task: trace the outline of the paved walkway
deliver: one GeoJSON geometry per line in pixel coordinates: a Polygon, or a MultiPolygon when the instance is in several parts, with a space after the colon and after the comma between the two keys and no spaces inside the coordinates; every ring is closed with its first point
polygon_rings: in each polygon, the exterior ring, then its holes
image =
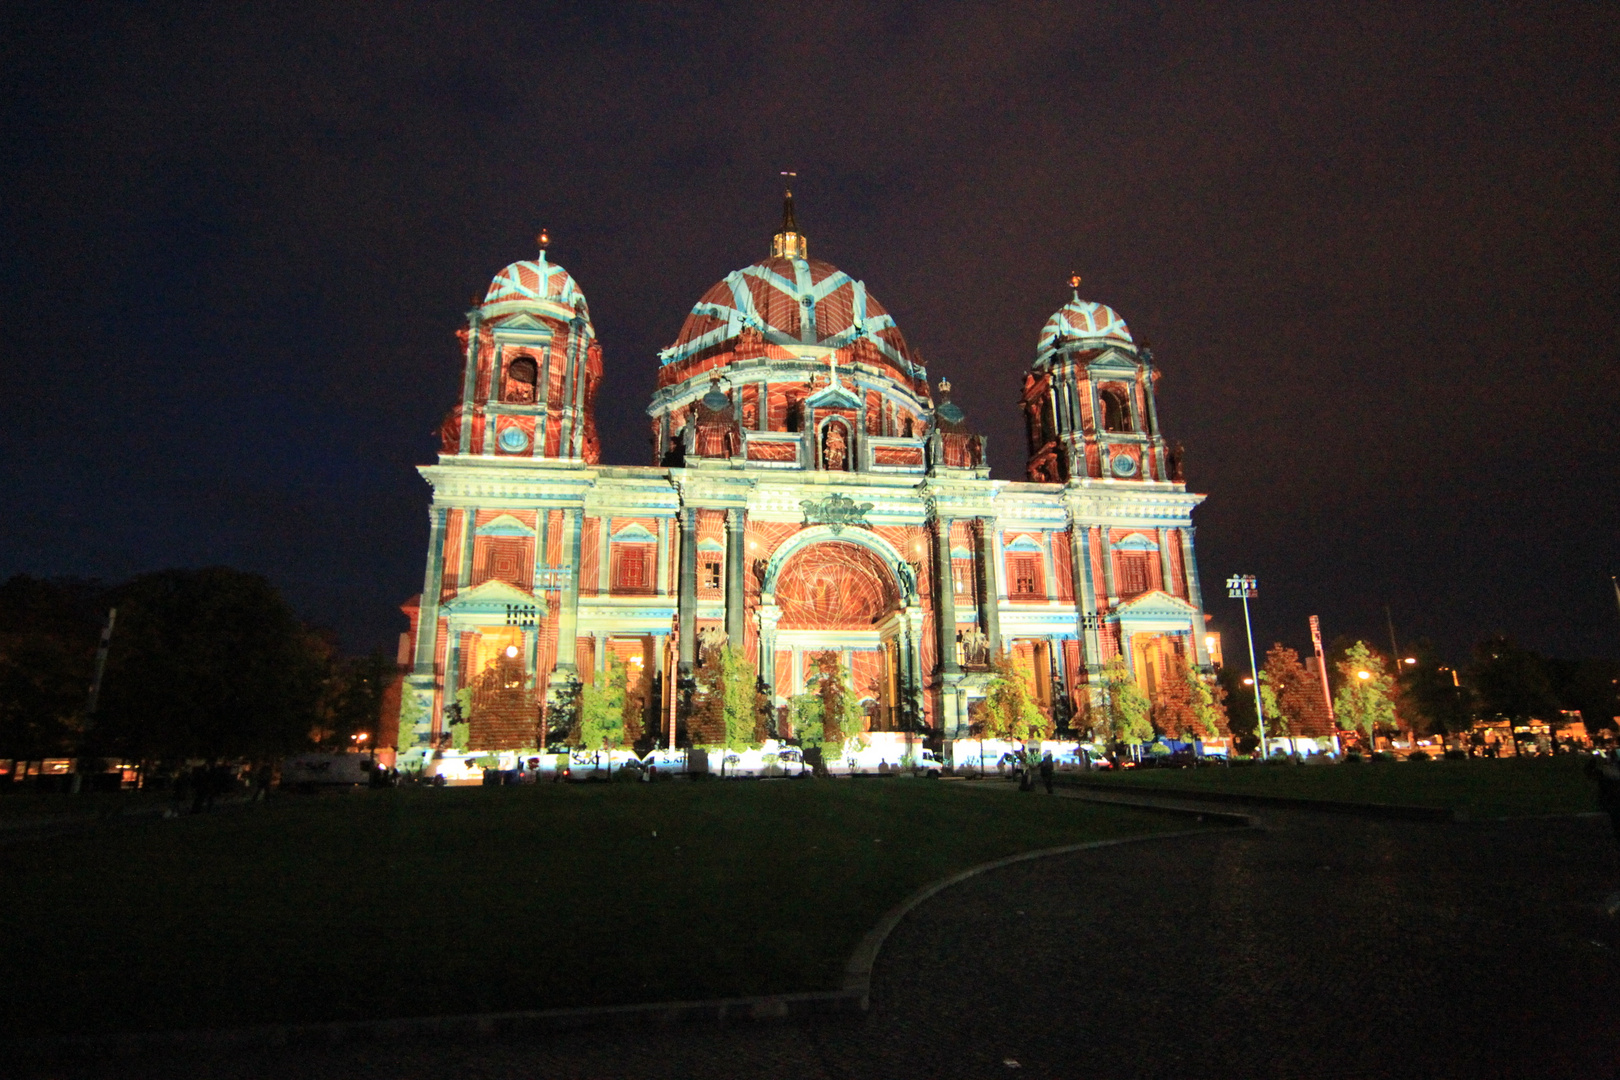
{"type": "Polygon", "coordinates": [[[1469,824],[1416,824],[1280,811],[1260,814],[1264,828],[1133,845],[1014,865],[976,878],[931,898],[900,924],[877,961],[870,1014],[850,1020],[571,1034],[563,1038],[436,1045],[419,1043],[103,1063],[49,1071],[55,1077],[203,1076],[249,1080],[329,1080],[441,1078],[959,1077],[1174,1078],[1609,1077],[1620,1063],[1620,929],[1598,906],[1620,883],[1620,863],[1607,821],[1588,818],[1469,824]]]}

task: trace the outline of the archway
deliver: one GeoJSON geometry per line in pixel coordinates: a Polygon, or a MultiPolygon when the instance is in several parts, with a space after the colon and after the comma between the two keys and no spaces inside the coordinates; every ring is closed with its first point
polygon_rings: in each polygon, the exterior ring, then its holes
{"type": "Polygon", "coordinates": [[[817,656],[829,650],[839,654],[858,697],[871,700],[870,722],[874,730],[895,730],[899,722],[909,641],[903,626],[907,598],[893,569],[878,551],[849,537],[796,546],[769,576],[778,616],[769,640],[776,689],[784,698],[804,693],[817,656]]]}

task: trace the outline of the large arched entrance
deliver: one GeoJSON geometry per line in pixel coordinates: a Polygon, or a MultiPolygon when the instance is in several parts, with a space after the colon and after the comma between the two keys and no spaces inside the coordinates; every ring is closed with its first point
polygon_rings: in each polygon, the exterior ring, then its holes
{"type": "Polygon", "coordinates": [[[906,597],[893,570],[872,546],[847,539],[827,538],[797,548],[777,563],[771,576],[777,615],[772,643],[776,693],[780,700],[806,692],[806,679],[814,673],[814,656],[830,650],[840,654],[858,697],[865,703],[872,730],[899,730],[902,712],[904,650],[909,646],[906,631],[906,597]]]}

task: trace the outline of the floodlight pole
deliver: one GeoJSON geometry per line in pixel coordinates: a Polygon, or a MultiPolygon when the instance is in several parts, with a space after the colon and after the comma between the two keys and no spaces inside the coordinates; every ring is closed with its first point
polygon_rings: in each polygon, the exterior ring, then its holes
{"type": "Polygon", "coordinates": [[[1229,597],[1242,599],[1245,618],[1246,632],[1251,663],[1258,728],[1260,756],[1262,761],[1268,758],[1260,682],[1260,673],[1256,662],[1248,600],[1257,596],[1257,578],[1252,575],[1234,575],[1227,580],[1229,597]]]}

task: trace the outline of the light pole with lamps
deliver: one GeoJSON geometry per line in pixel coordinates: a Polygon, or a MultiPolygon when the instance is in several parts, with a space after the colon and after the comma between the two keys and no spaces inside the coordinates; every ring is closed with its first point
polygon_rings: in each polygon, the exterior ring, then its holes
{"type": "Polygon", "coordinates": [[[1268,758],[1260,683],[1260,673],[1256,664],[1248,600],[1257,597],[1257,578],[1253,575],[1232,575],[1226,582],[1229,598],[1241,599],[1243,603],[1247,640],[1251,660],[1258,727],[1260,756],[1262,761],[1268,758]]]}

